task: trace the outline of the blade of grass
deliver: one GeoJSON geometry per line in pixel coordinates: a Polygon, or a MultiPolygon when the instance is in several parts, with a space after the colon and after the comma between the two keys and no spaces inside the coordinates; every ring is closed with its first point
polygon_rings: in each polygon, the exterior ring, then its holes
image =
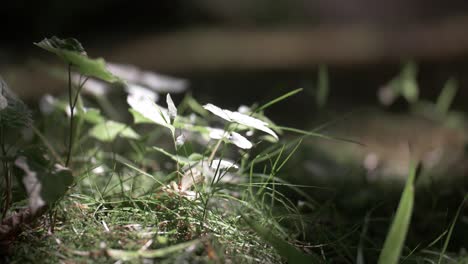
{"type": "Polygon", "coordinates": [[[255,112],[258,112],[263,110],[281,101],[302,91],[304,89],[302,88],[298,88],[300,89],[296,89],[272,100],[256,109],[255,108],[255,112]]]}
{"type": "Polygon", "coordinates": [[[323,65],[319,67],[317,84],[317,88],[316,101],[318,108],[323,108],[326,104],[329,92],[329,83],[328,72],[327,67],[323,65]]]}
{"type": "Polygon", "coordinates": [[[276,236],[268,229],[256,223],[252,219],[248,219],[245,217],[243,217],[250,227],[261,237],[274,247],[280,255],[286,259],[288,263],[302,264],[317,263],[321,263],[323,262],[317,255],[311,254],[308,255],[300,251],[295,247],[284,240],[276,236]]]}
{"type": "Polygon", "coordinates": [[[446,251],[450,240],[452,235],[453,230],[459,216],[460,212],[468,198],[468,193],[464,198],[462,202],[458,208],[448,232],[447,236],[442,249],[440,253],[438,262],[439,264],[442,263],[442,259],[445,254],[446,251]]]}
{"type": "Polygon", "coordinates": [[[403,191],[396,214],[386,238],[383,248],[378,261],[379,264],[394,264],[398,263],[404,244],[409,227],[414,204],[414,197],[415,193],[414,188],[414,182],[416,175],[416,169],[417,167],[415,162],[411,162],[410,167],[410,172],[403,191]]]}
{"type": "Polygon", "coordinates": [[[306,136],[311,136],[326,139],[328,140],[341,141],[356,144],[361,146],[365,146],[364,144],[353,140],[335,137],[330,136],[326,136],[326,135],[311,131],[307,131],[299,129],[281,126],[273,126],[273,128],[277,128],[278,129],[295,133],[300,134],[306,136]]]}
{"type": "Polygon", "coordinates": [[[448,112],[458,89],[458,85],[455,79],[451,78],[445,83],[445,84],[436,102],[436,108],[439,113],[445,116],[448,112]]]}

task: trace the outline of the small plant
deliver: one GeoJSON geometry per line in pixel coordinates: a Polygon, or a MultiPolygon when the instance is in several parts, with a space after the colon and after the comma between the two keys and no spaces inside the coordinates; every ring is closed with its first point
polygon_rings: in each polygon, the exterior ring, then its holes
{"type": "Polygon", "coordinates": [[[49,39],[45,39],[40,42],[35,43],[37,46],[55,54],[67,64],[68,82],[68,107],[67,112],[69,115],[69,131],[68,150],[66,155],[65,166],[69,165],[73,150],[75,129],[74,124],[75,110],[79,101],[80,92],[85,84],[89,77],[95,77],[110,82],[116,82],[120,80],[105,68],[105,62],[101,59],[92,59],[88,58],[86,52],[81,44],[75,38],[60,39],[55,36],[49,39]],[[74,70],[79,73],[78,83],[77,88],[73,90],[72,73],[74,70]]]}

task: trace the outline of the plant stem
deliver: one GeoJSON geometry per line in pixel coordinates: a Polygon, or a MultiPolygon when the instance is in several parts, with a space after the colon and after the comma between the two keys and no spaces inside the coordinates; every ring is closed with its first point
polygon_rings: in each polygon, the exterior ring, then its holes
{"type": "Polygon", "coordinates": [[[4,177],[5,185],[4,202],[3,200],[2,220],[4,219],[9,208],[11,203],[11,177],[9,169],[9,166],[7,158],[7,152],[5,147],[5,143],[4,132],[3,126],[0,126],[0,143],[2,154],[2,162],[4,177]]]}
{"type": "Polygon", "coordinates": [[[71,69],[72,65],[68,63],[68,83],[69,103],[70,114],[69,127],[69,138],[67,156],[65,164],[66,167],[68,167],[70,161],[73,144],[73,125],[74,109],[72,95],[72,86],[71,73],[71,69]]]}

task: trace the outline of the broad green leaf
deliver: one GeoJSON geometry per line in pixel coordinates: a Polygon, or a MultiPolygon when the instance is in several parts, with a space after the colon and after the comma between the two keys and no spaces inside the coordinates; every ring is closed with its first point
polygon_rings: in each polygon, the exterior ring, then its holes
{"type": "Polygon", "coordinates": [[[58,164],[52,165],[42,156],[32,152],[27,154],[24,156],[19,156],[15,161],[15,166],[19,169],[23,184],[28,195],[28,205],[33,214],[45,206],[53,204],[64,195],[73,182],[73,177],[70,170],[58,164]]]}
{"type": "Polygon", "coordinates": [[[247,222],[250,227],[261,237],[274,247],[277,252],[286,259],[287,263],[301,264],[320,263],[324,263],[317,255],[311,254],[307,254],[303,253],[293,246],[287,242],[273,234],[270,230],[262,226],[256,222],[252,219],[248,219],[244,218],[247,222]]]}
{"type": "Polygon", "coordinates": [[[145,117],[139,112],[131,108],[130,107],[129,111],[132,115],[134,120],[134,123],[137,124],[147,123],[154,124],[154,122],[150,119],[145,117]]]}
{"type": "Polygon", "coordinates": [[[58,164],[55,164],[53,169],[51,170],[49,175],[45,175],[42,179],[42,183],[43,187],[42,194],[46,203],[50,204],[56,201],[62,197],[68,189],[68,188],[73,182],[73,178],[72,173],[69,169],[62,166],[58,164]]]}
{"type": "Polygon", "coordinates": [[[84,111],[84,112],[80,114],[83,118],[86,121],[93,124],[99,124],[105,122],[105,120],[103,116],[101,114],[99,109],[91,108],[89,108],[84,111]]]}
{"type": "Polygon", "coordinates": [[[412,162],[410,168],[409,176],[402,194],[396,214],[386,238],[382,251],[379,257],[378,264],[394,264],[399,263],[399,261],[409,227],[414,204],[414,183],[416,175],[416,164],[412,162]]]}
{"type": "Polygon", "coordinates": [[[73,66],[76,71],[86,76],[93,77],[109,82],[121,82],[121,80],[112,74],[106,67],[105,61],[102,58],[92,59],[88,57],[80,43],[74,39],[60,39],[55,36],[49,39],[46,38],[39,42],[33,44],[55,54],[67,63],[73,66]]]}
{"type": "Polygon", "coordinates": [[[113,141],[117,136],[124,137],[122,138],[138,139],[140,138],[138,134],[132,129],[125,124],[109,120],[110,121],[103,122],[96,125],[91,129],[90,134],[92,136],[100,141],[109,142],[113,141]]]}

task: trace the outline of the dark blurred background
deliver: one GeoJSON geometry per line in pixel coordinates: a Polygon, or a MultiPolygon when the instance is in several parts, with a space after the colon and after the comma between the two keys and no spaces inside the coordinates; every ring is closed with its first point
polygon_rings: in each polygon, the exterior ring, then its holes
{"type": "MultiPolygon", "coordinates": [[[[32,61],[58,62],[32,44],[49,36],[74,37],[81,41],[91,57],[103,57],[108,61],[135,65],[143,69],[189,79],[191,92],[203,102],[211,101],[232,108],[242,104],[250,105],[255,102],[265,102],[295,88],[304,87],[303,95],[294,97],[270,110],[276,121],[286,125],[308,128],[331,117],[317,107],[316,103],[318,67],[328,65],[329,93],[327,107],[342,113],[365,107],[381,106],[377,98],[378,89],[398,75],[406,61],[414,61],[418,66],[418,79],[421,97],[434,101],[445,82],[452,77],[458,80],[460,88],[454,102],[453,109],[466,110],[465,101],[468,95],[468,30],[468,2],[461,0],[394,0],[283,0],[273,1],[230,0],[141,1],[97,0],[69,1],[45,0],[41,1],[9,1],[2,3],[0,20],[3,27],[0,44],[0,72],[20,96],[34,103],[45,92],[56,94],[63,92],[63,85],[58,85],[32,61]]],[[[385,109],[392,112],[407,111],[408,105],[403,99],[385,109]]]]}
{"type": "MultiPolygon", "coordinates": [[[[47,36],[75,37],[83,43],[91,56],[101,56],[110,61],[133,64],[149,70],[190,78],[194,92],[205,93],[217,100],[224,100],[230,105],[247,104],[266,99],[298,87],[305,87],[307,95],[313,95],[318,65],[329,65],[331,95],[329,103],[339,106],[376,104],[376,89],[398,74],[403,63],[411,59],[419,63],[419,79],[423,96],[435,97],[448,77],[457,77],[462,87],[456,101],[456,107],[464,107],[463,102],[468,93],[463,87],[467,85],[468,27],[468,2],[461,0],[412,0],[408,1],[362,0],[279,0],[274,2],[263,0],[252,1],[248,0],[230,1],[226,0],[176,1],[119,1],[97,0],[69,1],[46,0],[42,1],[9,1],[2,3],[1,11],[2,30],[0,46],[0,66],[3,71],[11,70],[13,65],[19,65],[44,54],[31,44],[47,36]]],[[[23,97],[35,97],[43,87],[36,79],[34,88],[21,84],[17,89],[23,97]]],[[[288,105],[297,107],[296,111],[313,110],[313,97],[305,96],[288,105]]]]}

